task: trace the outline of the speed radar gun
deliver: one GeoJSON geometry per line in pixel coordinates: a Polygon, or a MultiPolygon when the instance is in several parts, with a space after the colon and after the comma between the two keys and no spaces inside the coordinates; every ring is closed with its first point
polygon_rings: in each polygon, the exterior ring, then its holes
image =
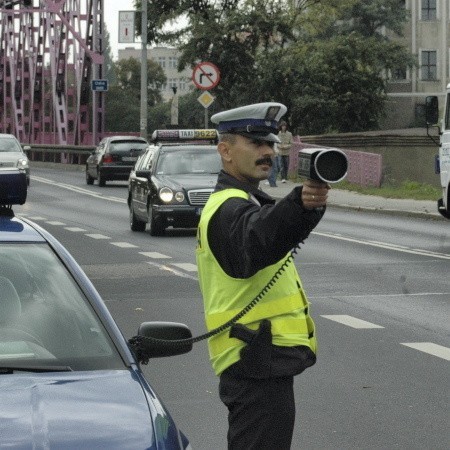
{"type": "Polygon", "coordinates": [[[299,152],[298,170],[298,174],[309,179],[321,181],[327,183],[336,183],[342,180],[346,177],[348,168],[348,160],[346,154],[340,150],[328,148],[315,148],[311,149],[305,149],[299,152]]]}

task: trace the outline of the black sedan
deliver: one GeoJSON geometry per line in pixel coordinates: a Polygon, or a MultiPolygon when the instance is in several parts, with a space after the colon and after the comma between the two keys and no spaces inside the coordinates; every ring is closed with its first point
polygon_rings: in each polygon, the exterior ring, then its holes
{"type": "MultiPolygon", "coordinates": [[[[148,223],[149,234],[155,236],[162,235],[167,227],[171,226],[175,228],[192,228],[197,227],[202,209],[214,189],[221,166],[220,156],[215,145],[211,145],[211,136],[216,136],[216,130],[201,130],[206,137],[202,140],[193,138],[192,142],[161,142],[157,145],[152,146],[139,159],[129,178],[128,203],[130,214],[130,226],[132,231],[144,231],[148,223]]],[[[177,130],[169,130],[172,135],[177,130]]],[[[182,130],[186,136],[186,130],[182,130]]],[[[197,136],[194,132],[192,136],[197,136]]]]}
{"type": "Polygon", "coordinates": [[[86,183],[91,186],[97,179],[99,186],[104,187],[107,180],[128,180],[129,175],[138,158],[145,150],[149,144],[145,138],[134,136],[112,136],[102,139],[96,149],[88,158],[86,162],[86,183]]]}

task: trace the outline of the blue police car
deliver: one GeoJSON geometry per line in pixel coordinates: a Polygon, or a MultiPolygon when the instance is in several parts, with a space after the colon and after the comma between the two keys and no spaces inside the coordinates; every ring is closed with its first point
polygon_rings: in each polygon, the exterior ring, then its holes
{"type": "Polygon", "coordinates": [[[179,430],[162,402],[144,377],[139,364],[157,356],[169,356],[187,352],[192,348],[190,330],[183,324],[156,322],[141,323],[137,336],[126,341],[94,287],[76,262],[62,245],[46,231],[28,220],[15,217],[12,205],[25,203],[27,192],[26,174],[17,170],[0,171],[0,447],[4,448],[125,449],[191,449],[188,440],[179,430]],[[178,345],[168,344],[168,340],[179,340],[178,345]]]}

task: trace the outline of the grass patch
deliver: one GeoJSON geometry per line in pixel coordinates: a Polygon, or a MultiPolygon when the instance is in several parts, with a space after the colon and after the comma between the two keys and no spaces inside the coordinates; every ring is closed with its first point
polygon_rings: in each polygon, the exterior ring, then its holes
{"type": "Polygon", "coordinates": [[[441,189],[432,185],[410,181],[405,181],[398,185],[388,184],[379,187],[365,187],[350,183],[344,180],[344,181],[334,184],[333,187],[337,189],[347,190],[369,195],[375,195],[387,198],[409,199],[422,200],[436,200],[442,197],[442,193],[441,189]]]}

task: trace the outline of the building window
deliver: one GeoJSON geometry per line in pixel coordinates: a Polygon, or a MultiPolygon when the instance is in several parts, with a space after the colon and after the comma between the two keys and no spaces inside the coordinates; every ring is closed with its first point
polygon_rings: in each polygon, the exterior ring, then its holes
{"type": "Polygon", "coordinates": [[[435,51],[426,50],[421,52],[421,79],[431,81],[437,79],[437,52],[435,51]]]}
{"type": "Polygon", "coordinates": [[[186,79],[184,78],[180,78],[179,81],[179,87],[180,91],[185,91],[186,89],[186,79]]]}
{"type": "Polygon", "coordinates": [[[431,21],[436,20],[437,16],[437,11],[436,0],[422,0],[421,3],[421,16],[422,20],[427,21],[431,21]]]}
{"type": "Polygon", "coordinates": [[[158,57],[158,62],[159,64],[162,68],[166,68],[166,58],[164,57],[158,57]]]}
{"type": "Polygon", "coordinates": [[[173,78],[169,78],[168,81],[168,90],[172,90],[172,88],[177,88],[177,79],[173,78]]]}
{"type": "Polygon", "coordinates": [[[405,67],[398,67],[394,69],[392,69],[391,74],[391,80],[394,81],[403,81],[407,80],[407,68],[405,67]]]}
{"type": "Polygon", "coordinates": [[[168,59],[168,67],[172,69],[177,69],[178,62],[178,58],[175,56],[170,56],[168,59]]]}

